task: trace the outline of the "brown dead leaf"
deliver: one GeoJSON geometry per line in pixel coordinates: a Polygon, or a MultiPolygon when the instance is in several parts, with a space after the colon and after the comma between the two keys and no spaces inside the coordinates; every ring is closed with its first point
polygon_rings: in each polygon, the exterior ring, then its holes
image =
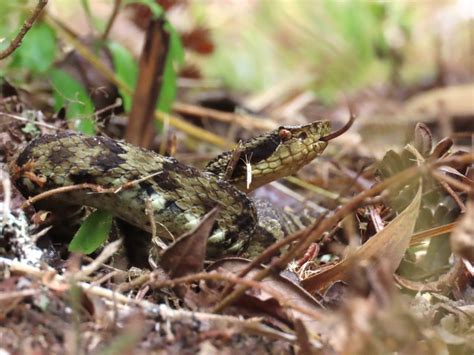
{"type": "MultiPolygon", "coordinates": [[[[292,319],[300,319],[311,332],[317,332],[320,315],[322,306],[315,298],[302,288],[281,275],[273,275],[261,281],[262,286],[272,292],[272,296],[263,290],[255,290],[247,291],[242,303],[270,314],[277,318],[281,318],[282,314],[285,318],[292,319]],[[302,310],[307,310],[307,312],[302,312],[302,310]]],[[[245,269],[250,261],[240,258],[226,258],[216,262],[209,266],[209,270],[214,270],[220,268],[238,275],[245,269]]],[[[251,279],[262,269],[258,268],[254,268],[244,278],[251,279]]]]}
{"type": "Polygon", "coordinates": [[[166,249],[160,259],[160,265],[168,274],[170,278],[180,277],[202,271],[204,266],[204,262],[206,253],[207,240],[213,227],[216,218],[220,210],[217,206],[205,215],[200,223],[196,228],[180,237],[171,245],[166,249]]]}
{"type": "Polygon", "coordinates": [[[397,268],[404,255],[406,250],[409,246],[411,237],[418,215],[421,198],[421,182],[418,191],[410,205],[402,212],[381,231],[374,236],[352,254],[340,262],[318,274],[310,277],[302,281],[303,287],[311,293],[317,291],[322,292],[333,283],[337,281],[350,281],[354,264],[364,261],[371,262],[376,262],[376,260],[384,260],[389,263],[389,267],[394,273],[397,268]]]}
{"type": "Polygon", "coordinates": [[[429,128],[426,124],[422,123],[417,123],[415,130],[414,145],[416,149],[420,152],[423,157],[427,157],[431,153],[432,149],[432,143],[433,139],[432,134],[429,128]]]}

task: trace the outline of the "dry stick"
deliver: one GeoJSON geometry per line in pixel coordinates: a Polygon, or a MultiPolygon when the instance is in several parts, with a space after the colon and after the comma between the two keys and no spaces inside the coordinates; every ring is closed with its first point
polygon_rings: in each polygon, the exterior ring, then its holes
{"type": "Polygon", "coordinates": [[[127,282],[124,282],[119,285],[116,290],[120,293],[124,293],[142,286],[144,284],[150,281],[150,277],[152,273],[149,271],[144,271],[144,273],[138,276],[127,282]]]}
{"type": "Polygon", "coordinates": [[[122,100],[119,98],[117,98],[114,103],[111,104],[98,110],[94,111],[94,115],[95,115],[97,119],[99,115],[108,111],[110,111],[121,106],[122,106],[122,100]]]}
{"type": "Polygon", "coordinates": [[[227,166],[224,173],[223,180],[226,181],[230,180],[238,162],[243,151],[243,148],[242,141],[239,141],[236,147],[232,152],[232,153],[227,166]]]}
{"type": "MultiPolygon", "coordinates": [[[[116,292],[102,287],[83,282],[76,283],[85,292],[104,298],[112,302],[129,306],[131,303],[142,307],[145,312],[155,317],[160,317],[165,321],[178,321],[184,319],[189,319],[196,320],[207,323],[212,322],[215,324],[221,323],[222,327],[238,326],[245,330],[250,332],[293,343],[295,342],[295,336],[290,334],[279,331],[253,320],[242,320],[232,316],[215,315],[201,312],[194,312],[183,310],[174,310],[163,304],[157,305],[148,301],[131,299],[122,294],[116,292]]],[[[13,272],[19,272],[44,280],[46,275],[56,270],[44,270],[15,261],[6,258],[0,257],[0,266],[6,266],[13,272]]],[[[55,274],[52,281],[70,284],[65,276],[55,274]]]]}
{"type": "Polygon", "coordinates": [[[10,55],[20,46],[23,39],[27,32],[30,30],[34,23],[38,18],[41,12],[46,5],[49,0],[39,0],[37,5],[34,11],[28,19],[24,23],[16,37],[12,41],[8,47],[0,53],[0,60],[4,59],[10,55]]]}
{"type": "Polygon", "coordinates": [[[89,189],[95,192],[101,193],[106,192],[113,192],[113,190],[109,191],[98,185],[87,183],[82,184],[65,186],[49,190],[39,194],[33,197],[29,197],[28,199],[22,206],[23,209],[39,201],[52,196],[56,194],[78,190],[85,189],[89,189]]]}
{"type": "Polygon", "coordinates": [[[310,310],[306,308],[298,306],[294,304],[289,304],[286,299],[282,299],[282,295],[275,292],[273,289],[253,280],[239,277],[227,274],[221,274],[216,272],[206,273],[208,272],[203,272],[169,280],[155,282],[149,283],[153,288],[158,289],[165,287],[173,287],[180,284],[205,280],[214,281],[221,280],[230,282],[234,284],[239,284],[258,289],[267,293],[277,300],[282,307],[288,307],[298,311],[316,319],[321,319],[321,314],[310,310]]]}
{"type": "Polygon", "coordinates": [[[453,199],[456,203],[460,209],[461,213],[464,213],[466,209],[465,205],[459,197],[453,190],[449,185],[448,183],[441,179],[437,176],[432,174],[432,175],[445,190],[453,199]]]}
{"type": "MultiPolygon", "coordinates": [[[[399,185],[400,183],[416,177],[429,170],[441,165],[453,162],[474,162],[474,154],[465,154],[456,157],[448,158],[418,166],[414,166],[403,171],[379,183],[370,189],[362,192],[352,198],[347,204],[336,210],[334,214],[328,218],[321,221],[318,226],[313,226],[314,230],[310,233],[307,238],[279,258],[272,262],[269,267],[258,272],[253,279],[257,281],[261,280],[268,276],[274,272],[278,272],[282,269],[294,258],[302,253],[313,243],[318,241],[325,230],[329,229],[352,211],[356,209],[365,199],[383,191],[392,185],[399,185]]],[[[237,300],[248,288],[247,286],[240,286],[215,306],[213,310],[214,313],[220,312],[225,308],[237,300]]]]}
{"type": "MultiPolygon", "coordinates": [[[[45,19],[49,25],[55,29],[60,35],[64,37],[66,41],[74,47],[77,52],[108,80],[113,83],[127,94],[132,94],[132,89],[122,80],[115,75],[113,71],[104,64],[98,57],[94,55],[90,49],[79,41],[63,23],[56,19],[50,16],[46,16],[45,19]]],[[[160,121],[164,121],[166,116],[169,119],[169,123],[178,129],[183,131],[192,136],[218,146],[227,148],[231,146],[225,139],[210,132],[185,121],[175,116],[165,114],[159,111],[154,111],[154,118],[160,121]]]]}
{"type": "Polygon", "coordinates": [[[273,256],[283,247],[296,241],[306,238],[309,233],[325,218],[329,211],[322,215],[308,228],[303,229],[298,231],[290,236],[283,239],[271,245],[266,249],[257,257],[250,262],[239,274],[240,277],[243,277],[255,267],[260,265],[273,256]]]}
{"type": "Polygon", "coordinates": [[[450,232],[453,231],[456,226],[457,226],[458,222],[453,222],[448,224],[422,231],[412,235],[410,242],[410,247],[419,244],[425,240],[434,237],[442,235],[450,232]]]}
{"type": "Polygon", "coordinates": [[[29,198],[22,206],[23,209],[39,201],[52,196],[56,194],[78,190],[89,189],[97,193],[113,193],[115,194],[121,191],[121,190],[129,188],[155,176],[162,173],[161,171],[149,175],[142,178],[130,181],[125,183],[117,188],[118,187],[105,188],[97,184],[85,183],[60,187],[49,190],[29,198]]]}
{"type": "Polygon", "coordinates": [[[0,115],[1,115],[12,118],[16,120],[24,122],[31,123],[38,126],[44,127],[50,129],[56,130],[60,130],[60,128],[48,124],[43,122],[32,121],[29,119],[23,117],[0,111],[0,115]]]}
{"type": "MultiPolygon", "coordinates": [[[[311,230],[310,228],[317,226],[319,222],[326,216],[329,210],[322,215],[313,223],[311,227],[299,230],[290,236],[284,238],[266,248],[263,252],[258,255],[255,259],[251,260],[249,264],[239,272],[238,276],[243,277],[247,275],[251,270],[269,260],[272,256],[276,255],[281,248],[294,242],[295,241],[305,238],[311,230]]],[[[222,297],[223,297],[229,294],[231,290],[231,286],[227,286],[222,292],[222,297]]]]}
{"type": "Polygon", "coordinates": [[[10,215],[11,199],[11,182],[9,176],[5,171],[1,170],[0,171],[0,178],[2,183],[3,189],[3,196],[4,194],[3,203],[3,224],[6,225],[8,221],[9,213],[10,215]]]}
{"type": "Polygon", "coordinates": [[[272,120],[263,117],[251,116],[228,112],[221,111],[204,107],[184,103],[176,101],[173,105],[173,111],[187,115],[209,118],[219,121],[229,123],[235,123],[245,128],[267,130],[274,130],[278,125],[272,120]]]}
{"type": "Polygon", "coordinates": [[[73,276],[76,281],[78,281],[86,278],[92,273],[98,269],[119,249],[122,244],[122,240],[119,239],[105,246],[101,253],[89,264],[81,268],[81,270],[73,274],[73,276]]]}
{"type": "Polygon", "coordinates": [[[147,148],[151,146],[155,133],[154,120],[153,115],[160,93],[163,89],[163,76],[165,68],[170,41],[170,35],[164,28],[165,22],[161,19],[151,20],[146,31],[146,36],[139,62],[139,70],[137,82],[133,96],[131,109],[128,123],[125,133],[125,140],[132,144],[147,148]]]}
{"type": "Polygon", "coordinates": [[[439,171],[432,171],[432,175],[439,180],[445,181],[447,183],[451,186],[468,193],[472,190],[469,184],[472,184],[472,180],[467,183],[462,182],[455,179],[448,175],[444,174],[439,171]]]}
{"type": "Polygon", "coordinates": [[[112,13],[108,21],[105,29],[101,37],[102,37],[102,40],[106,40],[115,21],[117,17],[121,4],[121,0],[115,0],[114,3],[112,13]]]}

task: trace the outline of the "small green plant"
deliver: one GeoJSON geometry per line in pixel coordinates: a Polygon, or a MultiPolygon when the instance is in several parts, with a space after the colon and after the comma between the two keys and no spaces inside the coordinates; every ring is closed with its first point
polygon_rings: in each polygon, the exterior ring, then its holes
{"type": "Polygon", "coordinates": [[[107,240],[112,224],[112,213],[102,210],[97,210],[90,214],[82,224],[69,245],[69,251],[74,252],[78,252],[86,254],[89,254],[93,252],[98,248],[107,240]]]}
{"type": "MultiPolygon", "coordinates": [[[[55,61],[60,55],[58,35],[55,31],[46,21],[38,21],[27,33],[21,45],[8,60],[6,66],[0,69],[0,75],[5,76],[8,70],[9,78],[16,82],[22,83],[28,78],[48,80],[52,87],[55,111],[66,106],[66,116],[78,131],[88,134],[94,134],[96,130],[94,116],[94,105],[87,88],[66,71],[55,66],[55,61]]],[[[170,35],[170,47],[167,54],[160,95],[157,105],[157,109],[163,112],[169,113],[176,96],[177,69],[184,61],[184,53],[179,35],[170,22],[166,19],[166,15],[162,8],[152,0],[142,0],[138,1],[125,1],[121,4],[121,8],[129,4],[138,3],[146,5],[150,8],[154,18],[163,18],[165,22],[164,28],[170,35]]],[[[119,43],[115,41],[96,38],[93,48],[107,47],[111,54],[116,78],[127,86],[127,91],[119,87],[119,92],[123,99],[124,112],[129,112],[132,104],[132,91],[135,86],[138,74],[138,66],[136,61],[128,50],[119,43]]],[[[7,9],[8,16],[0,16],[5,21],[0,24],[0,30],[4,30],[7,35],[4,41],[0,43],[0,50],[14,37],[16,31],[6,30],[11,27],[17,29],[27,14],[26,8],[4,4],[0,4],[7,9]]],[[[94,17],[87,0],[82,0],[81,5],[97,33],[103,28],[104,21],[94,17]]]]}

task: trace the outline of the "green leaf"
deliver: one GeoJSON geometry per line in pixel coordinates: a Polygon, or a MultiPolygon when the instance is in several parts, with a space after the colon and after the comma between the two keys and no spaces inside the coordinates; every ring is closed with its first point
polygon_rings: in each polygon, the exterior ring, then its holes
{"type": "Polygon", "coordinates": [[[54,90],[53,96],[56,104],[54,106],[56,111],[65,105],[67,108],[67,118],[77,120],[77,129],[81,132],[88,134],[95,134],[95,127],[93,119],[91,118],[94,111],[94,106],[87,92],[78,81],[77,81],[69,74],[62,70],[53,69],[50,74],[54,90]]]}
{"type": "MultiPolygon", "coordinates": [[[[126,83],[128,87],[133,88],[135,87],[138,75],[138,66],[136,62],[130,52],[123,46],[116,42],[109,42],[108,47],[111,53],[115,72],[119,79],[126,83]]],[[[131,110],[132,96],[123,91],[124,90],[118,89],[124,101],[124,108],[127,113],[131,110]]]]}
{"type": "Polygon", "coordinates": [[[128,0],[124,2],[124,6],[130,4],[136,3],[145,5],[149,7],[153,15],[154,19],[159,18],[164,12],[163,8],[158,4],[157,4],[155,0],[128,0]]]}
{"type": "Polygon", "coordinates": [[[164,28],[170,35],[170,43],[166,59],[162,82],[157,107],[158,110],[164,112],[169,113],[176,97],[177,89],[176,80],[177,82],[177,67],[184,62],[184,50],[179,35],[171,24],[167,21],[164,26],[164,28]]]}
{"type": "Polygon", "coordinates": [[[169,52],[173,61],[177,64],[183,64],[184,62],[184,56],[185,52],[180,39],[180,35],[178,34],[176,30],[171,24],[169,21],[166,21],[164,28],[170,35],[170,45],[169,52]]]}
{"type": "Polygon", "coordinates": [[[113,215],[110,212],[102,210],[97,210],[89,215],[82,224],[69,245],[68,250],[72,252],[80,252],[85,254],[89,254],[93,252],[105,242],[109,234],[111,228],[113,215]]]}
{"type": "Polygon", "coordinates": [[[27,69],[34,73],[45,73],[52,65],[55,57],[57,46],[56,36],[54,30],[45,23],[39,23],[34,25],[24,38],[19,48],[13,53],[10,67],[15,68],[27,69]]]}

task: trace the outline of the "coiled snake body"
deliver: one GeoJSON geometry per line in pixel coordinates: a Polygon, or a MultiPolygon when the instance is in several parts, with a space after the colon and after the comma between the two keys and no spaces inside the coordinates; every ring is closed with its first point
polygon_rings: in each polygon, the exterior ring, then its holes
{"type": "Polygon", "coordinates": [[[83,205],[109,210],[117,217],[148,232],[152,231],[152,222],[147,214],[152,212],[158,235],[171,233],[177,237],[196,226],[205,214],[217,205],[222,207],[208,242],[208,255],[212,257],[240,253],[248,247],[257,228],[267,230],[276,226],[282,228],[281,221],[269,223],[269,219],[246,194],[249,191],[278,178],[291,174],[313,159],[325,149],[327,142],[319,140],[329,133],[330,127],[328,121],[318,121],[307,125],[295,127],[283,127],[248,141],[243,146],[242,152],[229,180],[223,181],[225,170],[232,156],[231,152],[224,153],[210,162],[204,172],[182,164],[175,160],[129,144],[104,137],[95,137],[69,132],[40,136],[29,143],[10,165],[11,174],[16,185],[25,196],[33,196],[50,189],[84,183],[97,185],[107,190],[102,192],[81,189],[53,195],[48,198],[49,202],[64,204],[83,205]],[[249,175],[247,169],[251,175],[251,181],[246,181],[249,175]],[[124,188],[120,188],[131,182],[135,182],[124,188]]]}

